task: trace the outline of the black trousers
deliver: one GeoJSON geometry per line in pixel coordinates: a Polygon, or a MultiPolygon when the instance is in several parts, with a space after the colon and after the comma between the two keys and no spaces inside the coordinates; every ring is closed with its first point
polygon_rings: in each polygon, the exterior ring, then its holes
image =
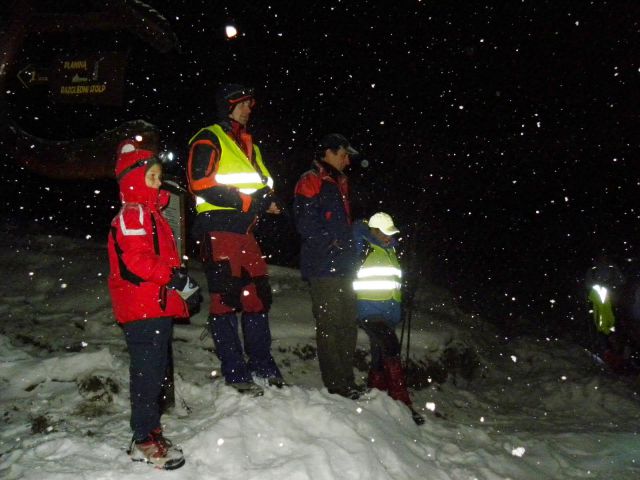
{"type": "Polygon", "coordinates": [[[356,309],[356,300],[351,279],[344,277],[324,277],[309,279],[313,313],[316,321],[316,331],[317,353],[323,383],[329,390],[343,390],[351,388],[356,384],[353,370],[357,336],[356,309]]]}
{"type": "Polygon", "coordinates": [[[374,370],[383,370],[384,358],[395,357],[399,357],[401,350],[400,344],[394,329],[385,323],[382,319],[375,317],[371,317],[359,321],[359,325],[365,332],[370,339],[371,367],[374,370]]]}
{"type": "Polygon", "coordinates": [[[133,431],[134,440],[144,440],[151,431],[161,426],[160,421],[161,412],[160,405],[160,396],[169,360],[170,345],[173,331],[173,318],[156,318],[143,320],[127,323],[122,326],[124,332],[130,358],[130,389],[131,411],[130,424],[133,431]]]}

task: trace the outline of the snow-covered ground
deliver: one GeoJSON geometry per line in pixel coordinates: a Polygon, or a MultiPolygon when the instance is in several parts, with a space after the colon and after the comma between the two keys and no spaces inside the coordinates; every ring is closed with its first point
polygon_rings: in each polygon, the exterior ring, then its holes
{"type": "MultiPolygon", "coordinates": [[[[639,402],[630,385],[599,373],[581,348],[554,338],[503,338],[488,324],[456,309],[446,293],[426,284],[421,286],[413,319],[411,354],[415,364],[410,380],[420,388],[413,391],[416,407],[428,417],[425,425],[417,427],[405,407],[376,390],[355,402],[328,393],[321,385],[315,352],[314,327],[307,291],[296,270],[271,267],[275,298],[271,319],[274,354],[292,388],[267,390],[262,398],[241,397],[216,378],[219,367],[209,335],[203,334],[206,307],[187,324],[176,326],[174,347],[177,407],[163,418],[167,435],[184,448],[187,464],[175,472],[159,472],[144,464],[132,463],[124,452],[129,440],[128,359],[120,328],[114,324],[106,284],[108,267],[103,239],[75,240],[63,237],[23,236],[11,233],[0,238],[0,478],[48,480],[174,478],[189,479],[328,479],[635,479],[640,478],[639,402]]],[[[360,361],[366,359],[367,339],[359,335],[360,361]]],[[[191,266],[195,277],[206,285],[198,265],[191,266]]],[[[365,377],[364,361],[359,362],[358,377],[365,377]]]]}

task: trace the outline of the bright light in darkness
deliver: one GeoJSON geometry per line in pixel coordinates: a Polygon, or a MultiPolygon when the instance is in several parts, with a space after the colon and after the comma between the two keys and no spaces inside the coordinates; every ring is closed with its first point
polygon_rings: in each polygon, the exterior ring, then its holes
{"type": "Polygon", "coordinates": [[[225,31],[227,38],[231,39],[236,37],[238,33],[238,32],[235,26],[231,25],[227,25],[225,28],[225,31]]]}

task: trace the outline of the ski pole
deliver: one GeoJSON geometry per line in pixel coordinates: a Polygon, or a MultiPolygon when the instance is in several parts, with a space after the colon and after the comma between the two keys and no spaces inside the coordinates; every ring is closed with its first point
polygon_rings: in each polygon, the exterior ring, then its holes
{"type": "Polygon", "coordinates": [[[411,310],[408,314],[407,323],[407,340],[406,357],[405,364],[407,368],[409,364],[410,352],[410,348],[411,328],[412,312],[411,310]]]}
{"type": "Polygon", "coordinates": [[[401,330],[400,341],[400,350],[402,350],[403,343],[404,341],[404,336],[406,321],[406,313],[405,309],[403,309],[402,320],[401,330]]]}
{"type": "Polygon", "coordinates": [[[416,222],[413,229],[411,243],[407,251],[408,262],[406,262],[410,267],[407,273],[407,280],[405,284],[406,289],[403,304],[403,317],[400,343],[401,351],[404,341],[404,333],[406,327],[407,333],[407,341],[406,364],[408,363],[410,350],[410,337],[411,323],[416,286],[416,281],[419,273],[416,269],[417,259],[417,245],[419,224],[416,222]]]}

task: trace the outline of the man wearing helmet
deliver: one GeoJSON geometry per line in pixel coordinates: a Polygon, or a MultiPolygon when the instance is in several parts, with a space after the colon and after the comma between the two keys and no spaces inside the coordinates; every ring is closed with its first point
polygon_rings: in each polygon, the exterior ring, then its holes
{"type": "Polygon", "coordinates": [[[267,315],[272,301],[266,262],[252,232],[259,215],[266,213],[280,214],[272,193],[273,180],[262,160],[261,152],[246,129],[255,102],[252,89],[236,84],[222,85],[216,94],[218,122],[200,130],[190,139],[187,173],[190,191],[196,196],[197,217],[194,223],[193,234],[199,242],[210,294],[209,327],[226,383],[242,393],[261,396],[263,389],[253,381],[253,376],[264,378],[268,385],[284,386],[282,376],[271,354],[271,336],[267,315]],[[242,326],[244,346],[238,334],[238,311],[242,326]]]}

